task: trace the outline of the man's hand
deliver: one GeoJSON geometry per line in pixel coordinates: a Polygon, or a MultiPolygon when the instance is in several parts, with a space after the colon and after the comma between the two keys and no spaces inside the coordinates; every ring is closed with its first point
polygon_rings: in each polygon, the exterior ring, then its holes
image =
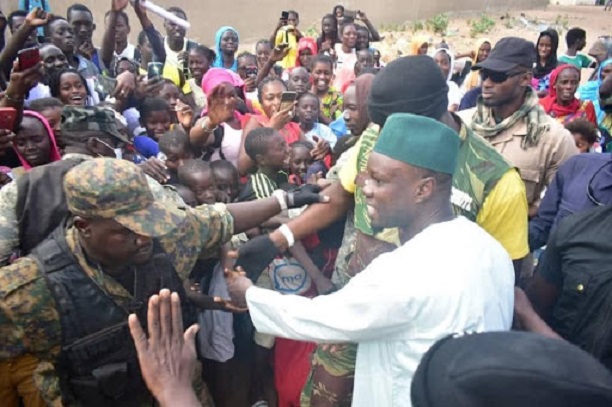
{"type": "Polygon", "coordinates": [[[7,150],[12,148],[12,142],[15,135],[14,134],[10,129],[0,129],[0,156],[4,156],[5,155],[7,150]]]}
{"type": "Polygon", "coordinates": [[[39,7],[36,7],[29,12],[25,19],[26,23],[32,28],[37,28],[46,25],[53,16],[49,13],[47,13],[39,7]]]}
{"type": "Polygon", "coordinates": [[[315,160],[323,160],[330,151],[330,147],[329,143],[325,140],[321,138],[314,136],[313,138],[316,143],[315,148],[311,152],[311,157],[315,160]]]}
{"type": "Polygon", "coordinates": [[[309,184],[305,184],[294,190],[287,193],[287,204],[288,208],[300,208],[303,206],[312,204],[317,203],[324,203],[329,202],[329,197],[324,195],[319,194],[321,188],[317,185],[309,184]]]}
{"type": "Polygon", "coordinates": [[[164,162],[156,157],[151,157],[139,165],[142,170],[148,175],[154,179],[161,184],[165,184],[170,179],[170,175],[168,173],[167,168],[164,162]]]}
{"type": "Polygon", "coordinates": [[[288,54],[289,53],[289,49],[288,44],[277,45],[274,49],[273,47],[272,53],[270,57],[271,60],[275,62],[279,62],[285,58],[288,54]]]}
{"type": "Polygon", "coordinates": [[[92,60],[93,56],[95,52],[95,48],[91,42],[87,41],[80,44],[79,43],[78,49],[78,53],[84,57],[90,60],[92,60]]]}
{"type": "Polygon", "coordinates": [[[232,303],[241,308],[247,308],[246,295],[246,290],[254,285],[251,280],[245,276],[245,273],[241,271],[232,271],[228,269],[224,271],[227,284],[228,290],[232,303]]]}
{"type": "Polygon", "coordinates": [[[114,95],[119,98],[126,98],[135,90],[136,84],[135,75],[131,72],[125,71],[116,77],[117,83],[115,88],[114,95]]]}
{"type": "Polygon", "coordinates": [[[199,327],[195,324],[184,332],[179,295],[163,288],[158,295],[154,295],[149,299],[147,319],[149,338],[144,332],[135,314],[129,315],[129,326],[136,348],[143,378],[150,391],[162,405],[171,405],[171,399],[178,403],[177,399],[192,400],[196,397],[191,388],[191,381],[196,363],[195,337],[199,327]]]}
{"type": "Polygon", "coordinates": [[[192,122],[194,114],[193,109],[187,104],[179,100],[176,106],[176,110],[177,118],[182,127],[188,131],[192,126],[192,122]]]}
{"type": "Polygon", "coordinates": [[[127,6],[129,2],[129,0],[112,0],[111,3],[111,10],[115,12],[124,10],[127,6]]]}
{"type": "Polygon", "coordinates": [[[230,252],[229,257],[236,258],[235,269],[244,270],[250,279],[256,281],[260,275],[270,264],[279,253],[278,249],[267,234],[249,240],[236,251],[230,252]]]}
{"type": "MultiPolygon", "coordinates": [[[[214,297],[215,306],[211,308],[215,310],[220,310],[225,312],[238,313],[243,313],[248,312],[248,308],[239,306],[235,304],[230,300],[223,299],[220,297],[214,297]]],[[[249,282],[251,281],[247,279],[249,282]]]]}

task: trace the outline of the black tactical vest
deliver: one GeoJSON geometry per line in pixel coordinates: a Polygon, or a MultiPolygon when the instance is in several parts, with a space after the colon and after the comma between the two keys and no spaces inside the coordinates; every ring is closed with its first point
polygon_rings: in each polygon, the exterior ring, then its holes
{"type": "Polygon", "coordinates": [[[75,402],[86,407],[138,407],[145,403],[152,403],[153,399],[142,380],[135,349],[128,327],[127,321],[129,313],[136,313],[143,326],[146,322],[148,298],[163,288],[178,292],[183,301],[183,318],[187,327],[196,320],[193,308],[188,306],[181,280],[157,242],[154,246],[154,255],[150,261],[134,269],[134,284],[133,301],[127,310],[115,303],[81,268],[66,242],[63,224],[46,240],[33,250],[31,256],[39,262],[44,272],[47,284],[56,302],[62,330],[62,340],[60,357],[56,365],[65,406],[75,402]]]}

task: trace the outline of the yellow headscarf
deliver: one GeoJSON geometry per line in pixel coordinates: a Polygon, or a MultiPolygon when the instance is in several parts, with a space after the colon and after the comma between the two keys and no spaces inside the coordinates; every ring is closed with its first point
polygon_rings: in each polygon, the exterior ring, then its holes
{"type": "Polygon", "coordinates": [[[408,55],[419,55],[419,50],[423,44],[429,44],[429,37],[421,34],[422,35],[417,35],[412,38],[410,44],[410,54],[408,55]]]}
{"type": "MultiPolygon", "coordinates": [[[[471,71],[466,78],[464,82],[465,92],[466,92],[478,86],[479,86],[479,75],[477,71],[471,71]]],[[[487,38],[480,38],[476,43],[474,52],[474,56],[472,59],[472,67],[477,63],[478,56],[480,49],[483,44],[488,43],[493,47],[493,42],[487,38]]]]}

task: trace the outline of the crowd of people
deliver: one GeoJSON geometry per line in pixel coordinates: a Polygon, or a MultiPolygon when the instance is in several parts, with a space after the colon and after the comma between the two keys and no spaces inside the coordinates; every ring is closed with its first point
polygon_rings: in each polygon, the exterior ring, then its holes
{"type": "Polygon", "coordinates": [[[559,33],[549,27],[534,38],[478,39],[472,51],[453,50],[450,42],[433,43],[428,36],[414,35],[403,55],[390,60],[372,46],[383,38],[364,12],[337,7],[323,17],[317,38],[304,35],[297,10],[281,11],[270,36],[245,51],[236,28],[221,26],[210,47],[187,38],[187,12],[175,6],[166,10],[176,17],[156,28],[139,1],[112,0],[105,16],[95,16],[87,6],[73,3],[64,14],[44,1],[19,3],[20,9],[0,17],[0,35],[8,25],[10,36],[0,44],[0,400],[1,406],[180,406],[255,407],[418,406],[612,406],[612,332],[610,288],[612,172],[612,39],[604,36],[588,43],[586,30],[576,27],[565,33],[565,52],[561,54],[559,33]],[[97,24],[104,27],[101,45],[92,43],[97,24]],[[132,26],[139,32],[136,45],[129,42],[132,26]],[[139,22],[130,22],[126,8],[131,7],[139,22]]]}

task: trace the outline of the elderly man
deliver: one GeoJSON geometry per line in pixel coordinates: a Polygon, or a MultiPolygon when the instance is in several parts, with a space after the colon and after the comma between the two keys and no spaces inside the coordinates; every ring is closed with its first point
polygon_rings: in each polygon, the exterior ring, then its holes
{"type": "Polygon", "coordinates": [[[337,292],[312,299],[280,294],[253,286],[248,278],[236,272],[228,273],[228,287],[233,303],[247,305],[257,331],[291,339],[333,343],[344,342],[358,343],[353,406],[409,406],[411,379],[422,356],[435,341],[452,332],[472,331],[509,330],[512,319],[514,274],[511,260],[504,248],[480,227],[464,218],[455,216],[451,204],[452,177],[458,160],[460,139],[454,131],[435,120],[409,114],[397,114],[389,117],[374,147],[367,166],[363,190],[368,213],[373,228],[398,227],[401,246],[389,253],[381,255],[337,292]],[[437,255],[439,247],[446,248],[443,256],[437,255]]]}

